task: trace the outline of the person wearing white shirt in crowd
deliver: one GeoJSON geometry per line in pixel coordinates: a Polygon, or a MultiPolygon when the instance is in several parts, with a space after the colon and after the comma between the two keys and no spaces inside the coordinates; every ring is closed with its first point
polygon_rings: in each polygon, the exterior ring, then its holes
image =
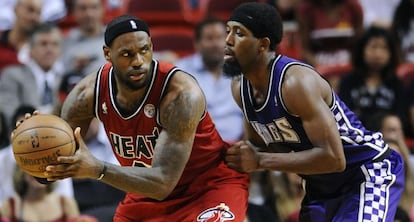
{"type": "Polygon", "coordinates": [[[104,14],[104,3],[100,0],[72,0],[71,2],[73,10],[73,15],[77,25],[69,30],[63,41],[63,48],[62,61],[67,71],[65,72],[74,72],[84,74],[88,74],[98,69],[106,61],[102,54],[102,46],[104,43],[104,33],[105,27],[103,18],[104,14]]]}
{"type": "Polygon", "coordinates": [[[243,116],[240,110],[232,98],[231,87],[231,79],[223,76],[222,66],[224,62],[223,56],[224,52],[226,33],[226,28],[225,24],[222,20],[215,18],[207,18],[195,26],[195,46],[197,53],[181,59],[176,62],[176,65],[194,76],[205,94],[207,103],[207,108],[220,134],[225,141],[229,142],[233,142],[237,141],[243,137],[243,116]]]}

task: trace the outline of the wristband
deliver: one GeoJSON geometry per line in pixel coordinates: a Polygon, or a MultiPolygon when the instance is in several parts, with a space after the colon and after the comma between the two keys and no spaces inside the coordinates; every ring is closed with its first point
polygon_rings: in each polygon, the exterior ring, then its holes
{"type": "Polygon", "coordinates": [[[107,166],[105,162],[103,162],[103,167],[98,178],[97,179],[98,181],[102,180],[105,175],[105,174],[107,170],[107,166]]]}

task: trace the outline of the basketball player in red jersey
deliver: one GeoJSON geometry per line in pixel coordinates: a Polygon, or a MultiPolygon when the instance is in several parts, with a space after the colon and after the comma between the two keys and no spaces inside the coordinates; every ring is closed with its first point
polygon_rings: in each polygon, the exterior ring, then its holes
{"type": "Polygon", "coordinates": [[[243,221],[246,213],[248,191],[247,186],[248,180],[247,176],[230,169],[223,162],[224,149],[228,146],[220,137],[206,109],[206,103],[203,93],[195,80],[189,75],[169,64],[153,60],[152,55],[153,48],[147,24],[135,16],[119,16],[109,23],[105,33],[104,55],[108,62],[96,73],[88,75],[76,85],[63,104],[61,116],[74,128],[75,137],[80,147],[73,156],[57,158],[61,165],[47,166],[45,174],[48,180],[58,180],[70,177],[77,178],[94,178],[127,192],[125,199],[120,203],[114,217],[114,221],[148,221],[153,222],[174,221],[243,221]],[[105,163],[92,156],[81,137],[81,133],[87,132],[88,125],[95,116],[102,121],[114,153],[122,166],[105,163]]]}

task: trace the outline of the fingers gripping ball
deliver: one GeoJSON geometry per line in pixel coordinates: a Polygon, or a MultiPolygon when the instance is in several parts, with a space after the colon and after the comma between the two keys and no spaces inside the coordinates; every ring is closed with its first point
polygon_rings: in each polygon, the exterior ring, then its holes
{"type": "Polygon", "coordinates": [[[15,159],[17,164],[27,173],[33,176],[44,178],[43,172],[44,172],[46,166],[56,164],[58,156],[68,156],[73,155],[76,149],[76,143],[74,138],[73,131],[69,124],[58,116],[46,114],[39,114],[27,119],[14,131],[14,135],[12,139],[12,146],[15,159]]]}

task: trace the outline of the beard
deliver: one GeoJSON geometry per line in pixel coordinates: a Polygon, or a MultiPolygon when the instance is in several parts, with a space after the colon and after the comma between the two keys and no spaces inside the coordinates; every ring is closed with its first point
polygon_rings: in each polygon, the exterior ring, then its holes
{"type": "Polygon", "coordinates": [[[237,60],[236,62],[236,60],[229,62],[225,62],[223,65],[223,69],[224,75],[231,78],[239,76],[242,74],[241,69],[241,67],[237,60]]]}

